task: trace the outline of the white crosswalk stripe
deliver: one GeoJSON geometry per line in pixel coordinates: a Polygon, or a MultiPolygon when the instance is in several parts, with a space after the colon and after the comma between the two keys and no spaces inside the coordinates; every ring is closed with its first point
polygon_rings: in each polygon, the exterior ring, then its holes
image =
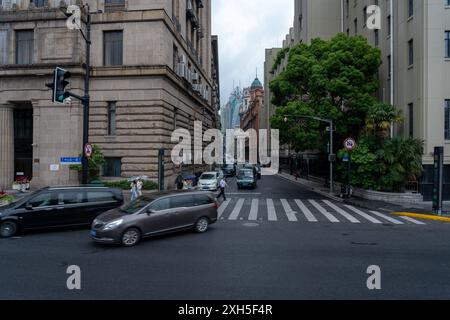
{"type": "Polygon", "coordinates": [[[371,213],[390,222],[397,225],[403,225],[404,223],[398,220],[383,214],[376,211],[371,211],[371,213]]]}
{"type": "Polygon", "coordinates": [[[245,199],[239,199],[234,208],[233,211],[229,217],[229,220],[237,220],[244,204],[245,199]]]}
{"type": "Polygon", "coordinates": [[[354,207],[349,205],[345,205],[347,208],[359,215],[366,219],[375,224],[382,224],[382,222],[376,219],[360,210],[354,207]]]}
{"type": "Polygon", "coordinates": [[[331,202],[327,200],[323,200],[323,202],[335,211],[343,216],[352,223],[362,223],[357,219],[355,218],[351,215],[336,205],[331,202]]]}
{"type": "Polygon", "coordinates": [[[330,213],[316,201],[314,200],[309,200],[310,203],[322,214],[331,222],[335,223],[339,223],[340,221],[334,216],[330,213]]]}
{"type": "Polygon", "coordinates": [[[223,202],[218,211],[218,215],[219,219],[221,217],[228,206],[230,204],[231,200],[226,200],[228,201],[223,202]]]}
{"type": "Polygon", "coordinates": [[[412,218],[404,216],[401,217],[401,218],[414,224],[421,225],[426,225],[426,224],[422,222],[412,218]]]}
{"type": "Polygon", "coordinates": [[[323,221],[335,223],[351,223],[355,224],[366,223],[371,223],[379,225],[388,222],[395,225],[403,225],[407,224],[422,225],[427,225],[423,222],[409,217],[395,217],[375,211],[360,209],[350,205],[343,205],[335,201],[327,200],[271,199],[243,198],[232,198],[222,203],[218,211],[219,220],[242,221],[265,221],[274,222],[281,221],[294,223],[311,222],[317,223],[323,221]],[[267,209],[267,216],[265,213],[267,209]]]}
{"type": "Polygon", "coordinates": [[[297,205],[305,216],[309,223],[310,222],[318,222],[318,221],[306,205],[300,200],[296,199],[295,201],[297,205]]]}
{"type": "Polygon", "coordinates": [[[250,213],[249,217],[249,221],[256,221],[258,218],[259,200],[260,199],[253,199],[252,201],[250,213]]]}
{"type": "Polygon", "coordinates": [[[270,221],[277,221],[278,219],[277,217],[275,208],[274,203],[272,199],[267,199],[267,201],[268,219],[270,221]]]}
{"type": "Polygon", "coordinates": [[[287,216],[289,221],[294,222],[298,222],[298,218],[296,216],[296,212],[292,210],[291,206],[290,205],[286,199],[281,199],[281,202],[285,212],[287,216]]]}

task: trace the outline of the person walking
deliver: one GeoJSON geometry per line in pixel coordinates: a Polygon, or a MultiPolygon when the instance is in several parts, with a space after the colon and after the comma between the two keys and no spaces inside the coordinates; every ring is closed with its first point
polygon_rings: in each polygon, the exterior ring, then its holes
{"type": "Polygon", "coordinates": [[[143,185],[143,181],[142,179],[138,179],[138,180],[136,184],[137,195],[138,197],[142,197],[143,193],[142,194],[143,185]]]}
{"type": "Polygon", "coordinates": [[[131,201],[133,201],[137,199],[138,197],[138,191],[137,184],[137,180],[135,180],[131,183],[130,187],[131,187],[130,193],[131,191],[131,201]]]}
{"type": "Polygon", "coordinates": [[[223,197],[224,201],[228,200],[226,199],[225,188],[229,185],[227,185],[225,177],[224,177],[220,180],[219,184],[220,190],[220,192],[217,198],[223,197]]]}

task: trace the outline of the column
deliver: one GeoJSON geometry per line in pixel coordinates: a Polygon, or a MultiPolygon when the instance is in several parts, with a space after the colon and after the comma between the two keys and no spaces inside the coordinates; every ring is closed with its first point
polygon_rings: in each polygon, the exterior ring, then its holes
{"type": "Polygon", "coordinates": [[[13,107],[10,105],[0,105],[0,189],[4,189],[6,190],[11,189],[14,178],[14,136],[13,107]]]}

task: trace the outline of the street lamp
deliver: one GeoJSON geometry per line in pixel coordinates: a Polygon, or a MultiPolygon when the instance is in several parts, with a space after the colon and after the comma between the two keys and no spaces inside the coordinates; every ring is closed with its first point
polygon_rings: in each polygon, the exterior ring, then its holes
{"type": "Polygon", "coordinates": [[[284,117],[284,121],[286,124],[289,120],[289,118],[293,118],[297,120],[297,121],[301,119],[309,119],[318,121],[323,122],[329,124],[329,130],[330,134],[329,136],[330,146],[329,151],[330,173],[330,193],[331,195],[334,191],[334,180],[333,167],[333,163],[335,159],[333,152],[334,146],[333,135],[334,137],[333,132],[335,131],[333,123],[334,123],[332,119],[324,119],[319,117],[303,115],[293,116],[288,115],[284,117]]]}

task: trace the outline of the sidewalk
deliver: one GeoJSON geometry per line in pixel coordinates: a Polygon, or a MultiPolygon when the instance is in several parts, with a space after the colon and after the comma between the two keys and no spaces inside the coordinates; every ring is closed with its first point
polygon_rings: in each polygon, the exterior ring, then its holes
{"type": "MultiPolygon", "coordinates": [[[[349,199],[342,199],[339,194],[340,186],[335,185],[335,193],[331,194],[330,195],[329,188],[325,187],[323,183],[298,178],[298,179],[291,175],[286,173],[279,173],[280,177],[296,183],[310,190],[332,199],[338,201],[354,206],[369,210],[389,212],[395,212],[419,214],[432,215],[432,202],[424,202],[413,204],[397,204],[380,201],[369,200],[357,197],[353,197],[349,199]]],[[[444,202],[444,212],[446,212],[445,216],[449,217],[450,207],[450,202],[444,202]]]]}

